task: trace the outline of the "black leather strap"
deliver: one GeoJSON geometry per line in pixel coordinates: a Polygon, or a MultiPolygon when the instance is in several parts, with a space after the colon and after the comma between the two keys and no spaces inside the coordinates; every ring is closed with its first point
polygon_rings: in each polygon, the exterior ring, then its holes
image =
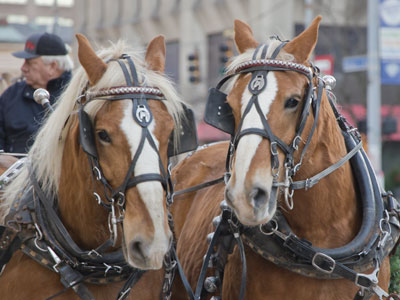
{"type": "Polygon", "coordinates": [[[173,197],[177,196],[182,194],[189,193],[214,185],[219,183],[224,182],[224,177],[220,177],[220,178],[206,182],[190,187],[186,189],[177,191],[173,193],[173,197]]]}

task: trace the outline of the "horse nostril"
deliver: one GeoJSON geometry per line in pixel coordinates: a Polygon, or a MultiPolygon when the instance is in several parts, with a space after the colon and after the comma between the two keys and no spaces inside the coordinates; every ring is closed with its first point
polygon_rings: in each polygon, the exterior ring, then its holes
{"type": "Polygon", "coordinates": [[[268,192],[265,190],[261,188],[254,188],[250,194],[250,199],[252,199],[255,208],[259,208],[266,204],[266,203],[268,199],[268,192]]]}
{"type": "Polygon", "coordinates": [[[131,244],[131,249],[134,255],[138,256],[142,258],[146,258],[145,257],[143,250],[143,243],[140,241],[133,241],[131,244]]]}

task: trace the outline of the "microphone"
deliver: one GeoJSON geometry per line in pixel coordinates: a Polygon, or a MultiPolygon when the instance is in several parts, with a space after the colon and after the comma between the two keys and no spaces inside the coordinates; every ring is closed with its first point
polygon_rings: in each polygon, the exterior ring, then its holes
{"type": "Polygon", "coordinates": [[[49,101],[50,94],[49,93],[46,89],[40,88],[39,88],[35,90],[33,94],[33,97],[36,103],[40,104],[44,108],[50,111],[53,111],[53,109],[49,101]]]}

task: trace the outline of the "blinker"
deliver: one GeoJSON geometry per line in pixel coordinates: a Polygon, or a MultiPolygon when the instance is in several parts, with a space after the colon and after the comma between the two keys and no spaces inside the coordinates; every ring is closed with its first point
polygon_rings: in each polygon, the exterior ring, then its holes
{"type": "Polygon", "coordinates": [[[227,95],[216,88],[210,88],[206,105],[204,120],[206,123],[231,135],[234,135],[235,129],[235,122],[233,114],[232,109],[226,100],[227,95]]]}
{"type": "Polygon", "coordinates": [[[198,139],[197,135],[195,119],[194,114],[192,110],[183,105],[184,111],[184,115],[182,119],[180,128],[175,128],[171,135],[169,140],[167,154],[168,152],[168,157],[194,150],[198,147],[198,139]],[[175,130],[179,131],[178,135],[179,139],[178,143],[175,143],[175,130]],[[177,144],[177,149],[174,148],[175,144],[177,144]]]}
{"type": "Polygon", "coordinates": [[[83,150],[89,155],[95,158],[97,158],[97,151],[95,141],[94,131],[92,123],[90,118],[87,112],[86,113],[82,107],[79,111],[78,115],[79,119],[79,139],[83,150]]]}

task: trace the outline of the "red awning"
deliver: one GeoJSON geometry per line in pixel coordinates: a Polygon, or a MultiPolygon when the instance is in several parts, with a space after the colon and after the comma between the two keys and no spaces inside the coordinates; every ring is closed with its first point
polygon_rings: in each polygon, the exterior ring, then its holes
{"type": "MultiPolygon", "coordinates": [[[[387,117],[392,117],[397,120],[397,131],[392,134],[383,136],[383,140],[390,141],[400,141],[400,105],[383,105],[381,108],[381,117],[383,121],[387,117]]],[[[343,106],[340,111],[347,120],[355,127],[357,127],[358,122],[366,119],[367,111],[365,106],[360,104],[354,104],[352,105],[343,106]]]]}
{"type": "MultiPolygon", "coordinates": [[[[197,130],[198,138],[200,143],[204,143],[225,140],[230,140],[230,135],[223,132],[207,124],[202,120],[197,126],[197,130]]],[[[367,111],[365,106],[361,104],[353,104],[351,105],[345,105],[340,107],[340,111],[345,118],[355,127],[358,127],[358,122],[366,119],[366,115],[367,111]]],[[[385,117],[391,116],[397,120],[397,132],[392,134],[383,136],[383,140],[390,141],[400,141],[400,105],[383,105],[381,108],[381,117],[383,121],[385,117]]]]}
{"type": "Polygon", "coordinates": [[[228,140],[230,139],[230,135],[225,133],[222,131],[211,126],[207,124],[203,121],[201,121],[197,126],[197,130],[198,138],[200,143],[205,143],[219,141],[224,140],[228,140]]]}

